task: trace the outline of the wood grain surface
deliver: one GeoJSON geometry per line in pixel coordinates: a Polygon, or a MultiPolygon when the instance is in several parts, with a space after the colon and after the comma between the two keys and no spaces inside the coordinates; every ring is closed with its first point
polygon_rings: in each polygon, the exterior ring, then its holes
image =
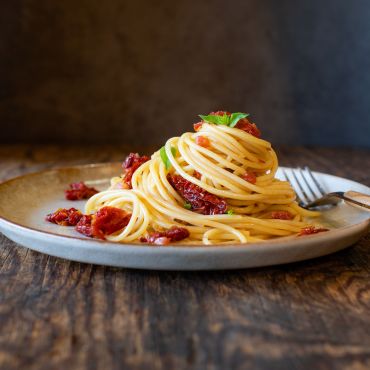
{"type": "MultiPolygon", "coordinates": [[[[329,256],[309,261],[274,267],[234,271],[202,272],[162,272],[131,270],[83,264],[47,256],[21,247],[0,235],[0,369],[177,369],[221,370],[236,369],[345,369],[364,370],[370,368],[370,234],[352,247],[329,256]]],[[[0,178],[4,179],[39,169],[74,163],[121,160],[128,148],[67,148],[57,147],[7,146],[0,148],[0,178]]],[[[370,152],[366,151],[313,148],[281,148],[278,152],[282,164],[289,166],[307,164],[314,169],[353,179],[369,185],[370,152]]]]}

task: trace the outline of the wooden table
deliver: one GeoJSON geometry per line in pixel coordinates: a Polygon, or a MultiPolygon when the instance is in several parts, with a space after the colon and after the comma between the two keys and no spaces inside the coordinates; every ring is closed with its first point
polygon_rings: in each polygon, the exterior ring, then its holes
{"type": "MultiPolygon", "coordinates": [[[[294,264],[249,270],[206,272],[162,272],[131,270],[82,264],[51,257],[22,248],[4,237],[0,236],[0,369],[201,369],[283,369],[370,369],[370,235],[352,247],[329,256],[294,264]]],[[[71,148],[18,146],[0,148],[0,175],[2,179],[32,171],[64,164],[121,160],[128,148],[71,148]]],[[[369,185],[370,152],[363,150],[353,150],[294,148],[282,148],[278,151],[283,165],[308,164],[314,169],[353,179],[369,185]]]]}

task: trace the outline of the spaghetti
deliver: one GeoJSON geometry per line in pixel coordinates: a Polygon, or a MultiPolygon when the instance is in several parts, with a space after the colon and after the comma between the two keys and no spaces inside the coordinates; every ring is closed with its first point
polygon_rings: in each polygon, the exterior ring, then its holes
{"type": "Polygon", "coordinates": [[[124,176],[112,178],[110,189],[94,195],[86,203],[85,214],[94,214],[104,207],[113,207],[122,209],[131,216],[127,225],[122,229],[104,237],[108,240],[118,242],[158,241],[159,245],[180,239],[168,237],[167,230],[186,230],[186,237],[181,244],[229,244],[254,242],[272,238],[299,234],[301,230],[310,226],[306,218],[315,217],[320,213],[302,209],[295,201],[295,194],[289,183],[275,178],[278,165],[277,157],[269,142],[259,138],[259,129],[247,119],[247,115],[239,113],[216,112],[202,117],[202,121],[195,125],[195,132],[187,132],[178,137],[170,138],[163,148],[144,160],[136,154],[126,160],[126,168],[124,176]],[[136,159],[138,164],[133,172],[128,165],[136,159]],[[151,239],[151,235],[159,234],[158,238],[151,239]],[[129,171],[130,178],[126,179],[129,171]]]}

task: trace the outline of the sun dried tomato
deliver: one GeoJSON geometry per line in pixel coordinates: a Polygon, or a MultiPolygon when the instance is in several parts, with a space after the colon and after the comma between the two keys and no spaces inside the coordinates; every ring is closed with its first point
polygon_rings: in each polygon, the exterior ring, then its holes
{"type": "Polygon", "coordinates": [[[93,219],[92,215],[83,215],[83,216],[79,221],[75,227],[75,230],[80,233],[86,236],[91,237],[93,236],[92,229],[92,219],[93,219]]]}
{"type": "Polygon", "coordinates": [[[271,216],[272,220],[273,219],[290,220],[293,219],[293,215],[290,212],[286,211],[273,211],[270,216],[271,216]]]}
{"type": "Polygon", "coordinates": [[[309,226],[309,227],[302,228],[298,236],[302,236],[314,234],[327,231],[329,230],[325,228],[317,228],[313,226],[309,226]]]}
{"type": "Polygon", "coordinates": [[[151,244],[166,245],[170,243],[171,242],[176,242],[182,240],[186,238],[190,235],[189,231],[185,228],[181,227],[173,226],[171,228],[167,230],[162,232],[158,232],[150,233],[147,238],[141,238],[140,241],[142,242],[146,242],[151,244]]]}
{"type": "Polygon", "coordinates": [[[231,113],[227,111],[224,111],[220,110],[218,111],[214,111],[209,113],[209,115],[224,116],[225,114],[229,116],[231,115],[231,113]]]}
{"type": "Polygon", "coordinates": [[[93,217],[91,225],[92,225],[92,235],[98,238],[105,239],[105,235],[109,235],[115,232],[124,228],[129,222],[132,215],[119,208],[109,206],[105,206],[98,210],[93,217]]]}
{"type": "Polygon", "coordinates": [[[125,172],[124,171],[123,183],[126,184],[128,189],[132,188],[131,180],[134,173],[142,164],[150,160],[151,159],[147,156],[141,156],[137,153],[130,153],[123,163],[123,168],[125,172]]]}
{"type": "Polygon", "coordinates": [[[196,132],[200,130],[204,122],[202,121],[194,124],[193,125],[194,131],[196,131],[196,132]]]}
{"type": "Polygon", "coordinates": [[[203,136],[197,136],[195,140],[196,144],[203,147],[207,147],[206,148],[210,146],[210,142],[208,138],[203,136]]]}
{"type": "Polygon", "coordinates": [[[175,190],[186,200],[191,204],[193,211],[206,215],[223,214],[227,211],[227,204],[225,200],[214,195],[206,191],[200,187],[194,184],[189,181],[178,175],[174,175],[168,174],[167,177],[168,180],[175,190]]]}
{"type": "Polygon", "coordinates": [[[92,187],[88,187],[84,182],[80,182],[76,183],[72,183],[69,185],[69,189],[65,190],[65,196],[67,200],[78,200],[87,199],[99,192],[99,191],[92,187]]]}
{"type": "Polygon", "coordinates": [[[235,126],[235,127],[244,131],[254,136],[259,138],[261,136],[261,132],[255,124],[250,122],[247,118],[243,118],[239,120],[235,126]]]}
{"type": "Polygon", "coordinates": [[[242,175],[242,177],[244,180],[253,184],[255,184],[257,179],[255,174],[252,172],[246,172],[246,173],[242,175]]]}
{"type": "Polygon", "coordinates": [[[47,215],[46,218],[47,221],[63,226],[73,226],[77,224],[83,215],[80,211],[74,208],[66,209],[61,208],[56,211],[47,215]]]}

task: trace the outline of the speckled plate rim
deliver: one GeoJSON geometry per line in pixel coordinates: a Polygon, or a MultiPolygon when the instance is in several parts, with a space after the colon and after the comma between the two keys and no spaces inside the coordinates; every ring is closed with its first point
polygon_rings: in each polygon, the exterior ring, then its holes
{"type": "MultiPolygon", "coordinates": [[[[54,256],[82,262],[132,268],[164,270],[203,270],[248,268],[294,262],[326,255],[347,247],[357,241],[367,230],[370,224],[370,218],[360,223],[332,230],[322,234],[318,234],[302,238],[292,237],[287,237],[258,243],[210,246],[197,245],[193,246],[186,245],[166,246],[152,246],[137,244],[120,244],[112,242],[58,234],[52,232],[39,230],[16,223],[0,214],[0,230],[8,237],[18,243],[31,249],[54,256]]],[[[29,178],[48,172],[56,172],[70,170],[82,170],[88,168],[102,168],[116,164],[114,163],[102,163],[59,168],[36,172],[16,177],[0,183],[0,193],[3,185],[25,177],[29,178]]],[[[349,181],[370,192],[366,186],[353,181],[326,174],[316,173],[316,174],[332,177],[338,180],[349,181]]]]}

